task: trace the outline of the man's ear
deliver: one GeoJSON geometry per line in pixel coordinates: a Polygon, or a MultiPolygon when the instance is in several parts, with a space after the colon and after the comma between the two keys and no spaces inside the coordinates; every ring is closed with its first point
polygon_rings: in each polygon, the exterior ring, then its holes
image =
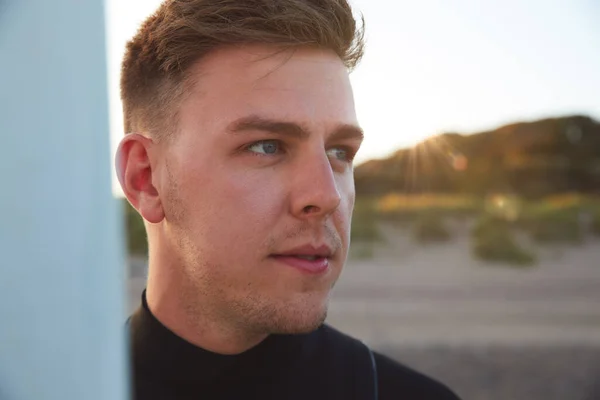
{"type": "Polygon", "coordinates": [[[164,212],[158,190],[153,184],[153,174],[158,172],[153,170],[150,155],[155,146],[154,142],[151,139],[139,134],[134,133],[126,134],[120,143],[116,155],[116,171],[120,184],[125,195],[134,208],[138,211],[145,220],[151,223],[158,223],[162,221],[164,217],[164,212]]]}

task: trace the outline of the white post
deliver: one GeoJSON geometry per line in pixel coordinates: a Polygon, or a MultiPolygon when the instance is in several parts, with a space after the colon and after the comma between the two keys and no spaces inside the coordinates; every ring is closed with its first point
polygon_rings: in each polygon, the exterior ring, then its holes
{"type": "Polygon", "coordinates": [[[112,196],[111,185],[106,74],[104,7],[102,0],[0,0],[0,400],[121,400],[127,397],[124,268],[124,251],[119,202],[112,196]]]}

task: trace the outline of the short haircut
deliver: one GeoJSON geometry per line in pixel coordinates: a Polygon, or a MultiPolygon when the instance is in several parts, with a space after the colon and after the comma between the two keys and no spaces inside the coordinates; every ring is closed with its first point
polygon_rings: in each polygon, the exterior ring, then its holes
{"type": "Polygon", "coordinates": [[[332,50],[339,56],[349,70],[353,69],[362,58],[364,46],[364,19],[359,26],[346,0],[166,0],[141,26],[137,33],[127,45],[121,72],[121,95],[123,106],[125,132],[144,132],[159,140],[176,130],[178,105],[186,91],[190,67],[212,51],[223,47],[250,44],[274,45],[285,49],[306,46],[332,50]]]}

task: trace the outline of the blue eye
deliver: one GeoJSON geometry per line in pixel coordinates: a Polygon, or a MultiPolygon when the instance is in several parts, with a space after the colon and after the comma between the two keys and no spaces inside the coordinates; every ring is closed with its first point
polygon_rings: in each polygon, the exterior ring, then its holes
{"type": "MultiPolygon", "coordinates": [[[[281,142],[277,140],[261,140],[263,141],[258,141],[246,147],[246,150],[258,156],[273,156],[281,154],[284,150],[281,142]]],[[[343,146],[328,149],[326,153],[332,159],[346,163],[352,163],[355,152],[353,149],[343,146]]]]}
{"type": "Polygon", "coordinates": [[[260,141],[255,143],[248,147],[248,150],[253,151],[251,152],[267,155],[272,155],[276,154],[279,150],[279,146],[280,146],[278,142],[274,140],[266,140],[264,141],[260,141]]]}
{"type": "Polygon", "coordinates": [[[337,148],[333,148],[327,152],[330,156],[332,156],[337,159],[343,161],[348,162],[352,161],[353,157],[353,156],[352,152],[347,149],[343,147],[335,147],[337,148]]]}

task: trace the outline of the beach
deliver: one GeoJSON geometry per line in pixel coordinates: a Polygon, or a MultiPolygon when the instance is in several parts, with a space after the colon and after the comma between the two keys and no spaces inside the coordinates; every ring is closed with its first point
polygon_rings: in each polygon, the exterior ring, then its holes
{"type": "MultiPolygon", "coordinates": [[[[491,264],[474,259],[470,254],[468,236],[457,234],[448,242],[423,246],[415,244],[407,232],[391,227],[384,228],[386,241],[374,245],[370,259],[349,259],[333,292],[327,322],[403,363],[438,379],[454,389],[463,399],[488,400],[600,400],[600,240],[590,238],[580,245],[553,245],[536,248],[539,264],[529,267],[517,267],[491,264]]],[[[129,311],[139,305],[139,295],[144,286],[145,263],[143,259],[135,259],[130,262],[129,293],[129,311]]]]}

